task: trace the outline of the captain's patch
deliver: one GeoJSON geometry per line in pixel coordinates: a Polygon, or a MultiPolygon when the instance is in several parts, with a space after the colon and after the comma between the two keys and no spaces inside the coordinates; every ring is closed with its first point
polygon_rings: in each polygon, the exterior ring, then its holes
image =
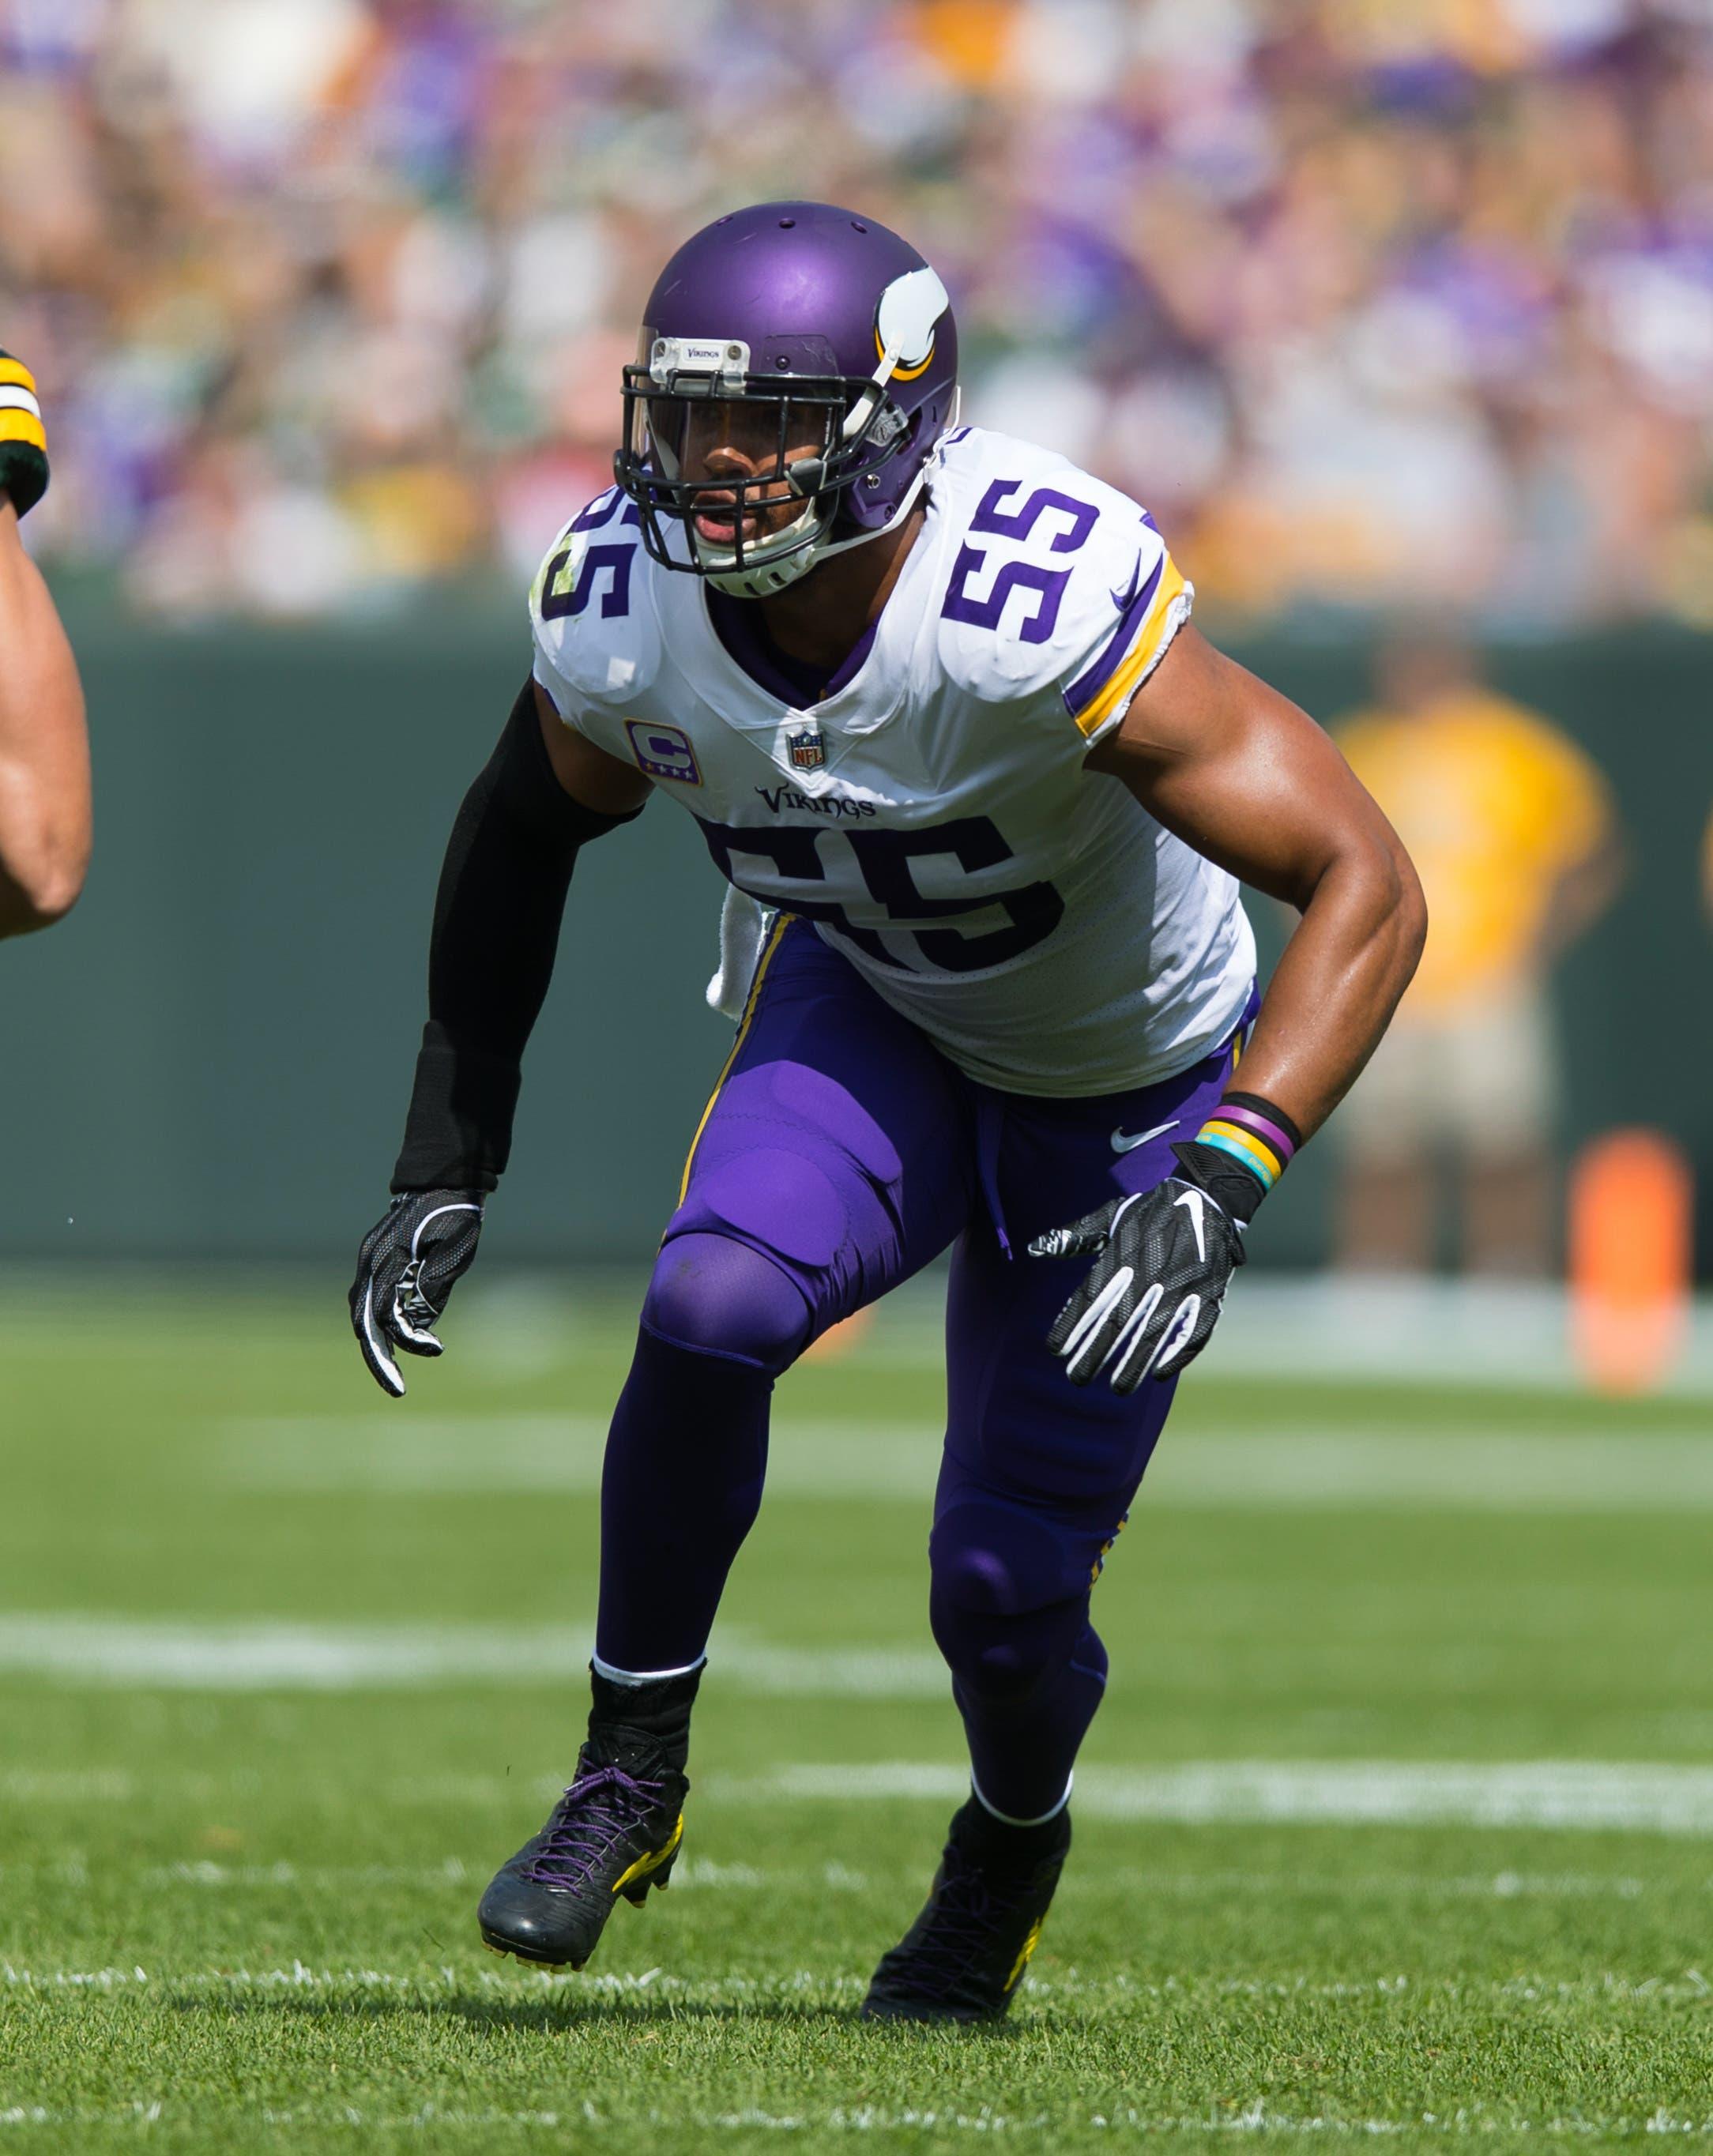
{"type": "Polygon", "coordinates": [[[692,744],[685,732],[670,725],[627,719],[625,725],[635,762],[650,777],[698,787],[703,782],[692,744]]]}

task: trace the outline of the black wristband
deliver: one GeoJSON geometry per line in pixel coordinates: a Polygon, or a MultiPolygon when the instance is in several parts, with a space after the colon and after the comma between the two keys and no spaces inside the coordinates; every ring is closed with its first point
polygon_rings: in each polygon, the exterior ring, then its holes
{"type": "Polygon", "coordinates": [[[1220,1148],[1193,1141],[1175,1143],[1171,1149],[1179,1163],[1178,1177],[1203,1190],[1239,1228],[1247,1228],[1268,1191],[1261,1179],[1220,1148]]]}
{"type": "Polygon", "coordinates": [[[1300,1129],[1286,1112],[1266,1097],[1232,1088],[1224,1094],[1215,1114],[1228,1106],[1247,1108],[1273,1125],[1289,1141],[1291,1156],[1302,1148],[1304,1140],[1300,1129]]]}
{"type": "Polygon", "coordinates": [[[39,502],[49,485],[49,468],[46,456],[29,443],[16,442],[0,444],[0,501],[10,501],[20,521],[39,502]]]}

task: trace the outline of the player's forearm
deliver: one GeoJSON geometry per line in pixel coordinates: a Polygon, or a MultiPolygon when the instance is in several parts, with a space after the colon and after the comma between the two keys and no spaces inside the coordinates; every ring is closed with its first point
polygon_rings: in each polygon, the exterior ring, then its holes
{"type": "Polygon", "coordinates": [[[1413,868],[1396,834],[1325,734],[1298,706],[1185,627],[1153,678],[1136,695],[1120,728],[1089,757],[1090,767],[1120,778],[1167,828],[1246,883],[1296,907],[1301,917],[1270,985],[1233,1090],[1258,1096],[1257,1133],[1271,1144],[1263,1124],[1284,1142],[1257,1171],[1276,1170],[1332,1111],[1371,1055],[1412,974],[1426,936],[1426,908],[1413,868]],[[1268,1103],[1295,1127],[1292,1132],[1264,1114],[1268,1103]]]}
{"type": "Polygon", "coordinates": [[[1306,1138],[1325,1121],[1371,1055],[1414,972],[1425,941],[1428,916],[1418,880],[1402,848],[1365,839],[1334,857],[1316,882],[1273,978],[1235,1084],[1283,1109],[1306,1138]]]}
{"type": "Polygon", "coordinates": [[[67,912],[80,892],[90,854],[91,824],[90,765],[83,698],[75,662],[47,587],[21,545],[14,510],[0,494],[0,936],[15,936],[45,927],[67,912]]]}
{"type": "Polygon", "coordinates": [[[568,797],[558,783],[543,746],[532,689],[526,684],[491,757],[468,792],[456,818],[441,872],[430,940],[429,1014],[402,1149],[392,1182],[394,1191],[442,1186],[491,1190],[507,1164],[525,1047],[549,987],[572,871],[580,845],[629,819],[593,811],[568,797]]]}

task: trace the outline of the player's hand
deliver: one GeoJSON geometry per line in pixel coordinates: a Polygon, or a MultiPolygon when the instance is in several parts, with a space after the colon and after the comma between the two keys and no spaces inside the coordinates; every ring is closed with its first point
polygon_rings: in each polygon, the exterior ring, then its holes
{"type": "Polygon", "coordinates": [[[1201,1352],[1214,1328],[1231,1274],[1245,1259],[1240,1227],[1204,1189],[1175,1175],[1148,1191],[1109,1203],[1067,1226],[1043,1234],[1028,1245],[1032,1256],[1093,1256],[1096,1262],[1056,1319],[1047,1342],[1074,1384],[1085,1385],[1107,1368],[1114,1391],[1128,1394],[1148,1376],[1174,1377],[1201,1352]]]}
{"type": "Polygon", "coordinates": [[[442,1314],[452,1288],[475,1257],[485,1201],[478,1191],[442,1188],[400,1194],[363,1240],[349,1298],[352,1327],[368,1367],[384,1391],[400,1398],[407,1390],[393,1350],[432,1358],[444,1351],[432,1328],[442,1314]]]}
{"type": "Polygon", "coordinates": [[[49,480],[46,440],[33,377],[22,363],[0,349],[0,494],[9,499],[21,520],[44,494],[49,480]]]}

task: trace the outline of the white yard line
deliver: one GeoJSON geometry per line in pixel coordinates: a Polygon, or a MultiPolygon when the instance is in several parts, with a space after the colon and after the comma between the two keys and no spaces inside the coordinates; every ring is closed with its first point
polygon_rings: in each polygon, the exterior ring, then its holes
{"type": "MultiPolygon", "coordinates": [[[[1080,1818],[1190,1825],[1446,1826],[1581,1830],[1622,1830],[1713,1839],[1713,1768],[1672,1762],[1237,1761],[1129,1767],[1091,1766],[1078,1769],[1073,1805],[1080,1818]]],[[[782,1763],[751,1777],[713,1772],[700,1778],[703,1798],[723,1805],[918,1800],[939,1807],[956,1804],[968,1794],[968,1768],[949,1760],[782,1763]]],[[[244,1793],[249,1776],[165,1772],[136,1779],[116,1768],[78,1772],[0,1774],[0,1801],[54,1808],[193,1794],[200,1800],[244,1793]]],[[[1628,1899],[1648,1888],[1634,1876],[1500,1871],[1471,1876],[1350,1872],[1345,1881],[1350,1892],[1564,1898],[1608,1892],[1628,1899]]],[[[549,1774],[493,1774],[397,1780],[378,1793],[385,1804],[476,1811],[551,1800],[563,1784],[549,1774]]],[[[1314,1883],[1304,1873],[1200,1873],[1164,1874],[1186,1893],[1249,1884],[1257,1891],[1297,1892],[1314,1883]]],[[[227,1883],[225,1869],[193,1866],[183,1874],[184,1885],[227,1883]]]]}
{"type": "Polygon", "coordinates": [[[63,1770],[0,1769],[0,1802],[16,1804],[41,1804],[48,1807],[89,1803],[109,1804],[127,1802],[136,1794],[136,1778],[128,1769],[116,1768],[63,1770]]]}
{"type": "MultiPolygon", "coordinates": [[[[1657,2107],[1650,2113],[1520,2119],[1503,2112],[1477,2108],[1398,2118],[1282,2112],[1259,2097],[1231,2109],[1201,2113],[1150,2112],[1130,2106],[1104,2112],[1010,2112],[988,2105],[972,2110],[861,2104],[784,2112],[752,2106],[738,2111],[682,2112],[675,2123],[702,2136],[730,2134],[776,2138],[802,2133],[819,2139],[849,2133],[969,2134],[985,2144],[1020,2134],[1044,2147],[1053,2133],[1109,2130],[1124,2138],[1212,2134],[1339,2140],[1428,2135],[1435,2138],[1538,2140],[1546,2145],[1664,2135],[1702,2141],[1713,2138],[1713,2118],[1657,2107]]],[[[262,2124],[325,2135],[348,2133],[360,2148],[378,2134],[457,2131],[538,2135],[541,2130],[607,2128],[624,2124],[591,2100],[558,2110],[427,2104],[401,2112],[356,2104],[261,2107],[262,2124]]],[[[157,2128],[193,2117],[191,2107],[155,2102],[110,2108],[15,2106],[0,2109],[0,2128],[53,2126],[70,2130],[136,2127],[141,2137],[156,2139],[157,2128]]]]}
{"type": "MultiPolygon", "coordinates": [[[[867,1984],[867,1970],[790,1970],[763,1978],[727,1974],[686,1979],[655,1966],[639,1973],[584,1973],[569,1984],[559,1972],[513,1965],[500,1970],[466,1963],[399,1970],[351,1965],[317,1968],[296,1958],[290,1967],[194,1969],[137,1964],[70,1970],[0,1962],[0,1989],[193,1992],[396,1993],[430,1998],[462,1995],[472,1990],[513,1994],[523,1989],[553,1994],[649,1993],[680,2000],[734,2003],[755,1999],[860,1998],[867,1984]]],[[[1172,2002],[1228,1999],[1361,1999],[1489,2001],[1516,2005],[1625,2000],[1665,2007],[1703,2006],[1713,1997],[1713,1986],[1698,1969],[1637,1979],[1599,1968],[1572,1979],[1527,1972],[1505,1977],[1452,1975],[1419,1978],[1396,1965],[1325,1979],[1167,1971],[1144,1982],[1120,1969],[1100,1979],[1084,1976],[1073,1966],[1051,1978],[1031,1972],[1029,1988],[1042,1996],[1087,2000],[1172,2002]]]]}
{"type": "MultiPolygon", "coordinates": [[[[1713,1837],[1713,1768],[1676,1763],[1361,1761],[1238,1761],[1131,1768],[1093,1767],[1078,1771],[1073,1802],[1079,1816],[1176,1823],[1426,1825],[1637,1830],[1713,1837]]],[[[728,1799],[740,1786],[752,1794],[794,1801],[959,1800],[968,1791],[967,1769],[947,1763],[898,1762],[789,1765],[742,1784],[717,1781],[714,1789],[728,1799]]]]}
{"type": "MultiPolygon", "coordinates": [[[[1181,1426],[1169,1435],[1145,1481],[1144,1502],[1152,1507],[1339,1509],[1433,1507],[1461,1512],[1713,1512],[1713,1434],[1696,1425],[1623,1434],[1549,1434],[1395,1422],[1382,1429],[1338,1431],[1284,1421],[1239,1430],[1181,1426]]],[[[368,1416],[255,1418],[223,1425],[213,1466],[223,1480],[266,1491],[441,1495],[593,1492],[598,1489],[606,1425],[600,1416],[532,1414],[459,1418],[430,1414],[383,1423],[368,1416]]],[[[775,1497],[847,1502],[852,1497],[927,1500],[938,1471],[943,1431],[939,1425],[797,1418],[779,1415],[769,1455],[769,1491],[775,1497]]]]}
{"type": "MultiPolygon", "coordinates": [[[[1073,1870],[1061,1885],[1062,1898],[1109,1901],[1115,1893],[1195,1901],[1269,1898],[1371,1902],[1400,1897],[1421,1902],[1639,1900],[1645,1897],[1713,1895],[1713,1875],[1698,1882],[1675,1876],[1609,1873],[1525,1873],[1510,1870],[1464,1875],[1417,1871],[1309,1871],[1299,1866],[1268,1871],[1225,1866],[1172,1870],[1109,1864],[1093,1876],[1073,1870]]],[[[234,1863],[204,1859],[136,1866],[125,1875],[141,1888],[215,1893],[264,1892],[348,1893],[354,1887],[397,1886],[460,1894],[486,1880],[458,1856],[415,1865],[304,1865],[282,1860],[267,1863],[234,1863]]],[[[813,1865],[758,1866],[692,1856],[680,1860],[673,1872],[672,1889],[857,1893],[919,1883],[918,1865],[907,1851],[886,1869],[859,1871],[836,1859],[813,1865]]],[[[0,1863],[0,1891],[49,1886],[87,1887],[91,1876],[87,1862],[75,1859],[0,1863]]],[[[558,1794],[558,1783],[544,1784],[543,1797],[558,1794]]]]}
{"type": "MultiPolygon", "coordinates": [[[[517,1627],[488,1624],[347,1624],[118,1617],[61,1612],[0,1612],[0,1671],[87,1688],[133,1687],[248,1691],[302,1690],[332,1692],[429,1688],[465,1682],[527,1686],[572,1681],[588,1665],[593,1634],[580,1626],[517,1627]]],[[[723,1681],[736,1690],[781,1697],[840,1697],[893,1699],[949,1696],[945,1668],[932,1646],[817,1650],[767,1643],[734,1631],[717,1634],[715,1648],[723,1681]]]]}

